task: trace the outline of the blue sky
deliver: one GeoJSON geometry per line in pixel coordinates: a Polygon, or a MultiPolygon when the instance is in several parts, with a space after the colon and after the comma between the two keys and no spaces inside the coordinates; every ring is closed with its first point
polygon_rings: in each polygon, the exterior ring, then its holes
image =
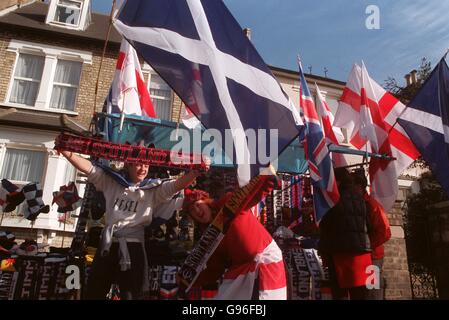
{"type": "MultiPolygon", "coordinates": [[[[252,29],[252,41],[267,64],[296,71],[296,55],[300,52],[305,71],[309,72],[308,66],[312,66],[312,73],[324,77],[324,68],[328,68],[328,77],[342,81],[346,81],[353,62],[364,61],[372,77],[381,84],[390,76],[394,77],[403,84],[403,76],[410,71],[418,68],[422,57],[427,57],[434,66],[449,48],[449,21],[447,17],[449,10],[449,1],[433,0],[310,0],[224,0],[226,5],[243,28],[248,27],[252,29]],[[380,10],[380,30],[369,30],[364,26],[368,16],[365,12],[368,5],[377,5],[380,10]]],[[[93,0],[93,11],[110,12],[110,0],[93,0]]]]}

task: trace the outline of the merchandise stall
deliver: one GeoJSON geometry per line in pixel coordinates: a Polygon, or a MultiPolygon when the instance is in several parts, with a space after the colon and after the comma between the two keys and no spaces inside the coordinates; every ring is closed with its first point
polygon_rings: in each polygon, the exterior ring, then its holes
{"type": "MultiPolygon", "coordinates": [[[[65,186],[55,193],[55,199],[64,199],[58,204],[63,213],[81,206],[71,248],[53,248],[45,250],[32,242],[16,246],[13,234],[2,232],[1,239],[0,299],[82,299],[92,260],[99,243],[101,224],[105,209],[104,200],[92,184],[88,183],[82,200],[71,185],[65,186]],[[68,266],[79,268],[79,287],[75,277],[73,286],[67,286],[68,266]]],[[[282,251],[288,280],[288,299],[296,300],[328,298],[327,274],[317,250],[319,236],[317,222],[314,215],[311,179],[307,172],[307,162],[304,158],[304,152],[298,138],[280,155],[277,172],[278,184],[266,197],[251,210],[254,215],[273,237],[282,251]]],[[[149,268],[149,289],[146,293],[146,299],[212,299],[219,285],[200,289],[195,288],[187,292],[178,292],[177,273],[201,236],[193,222],[180,212],[174,212],[169,220],[156,220],[146,228],[145,244],[149,268]]],[[[95,120],[98,125],[93,136],[122,146],[138,144],[157,149],[170,150],[182,139],[188,139],[187,152],[194,151],[194,132],[181,124],[155,119],[142,119],[127,115],[122,123],[119,115],[98,113],[95,120]]],[[[199,153],[209,144],[211,163],[211,169],[197,180],[195,188],[206,190],[214,199],[218,199],[228,192],[238,189],[236,171],[230,159],[214,141],[203,141],[199,153]]],[[[151,178],[170,178],[179,174],[184,168],[160,165],[149,170],[151,178]]],[[[101,159],[101,154],[96,154],[92,159],[112,168],[120,168],[120,162],[101,159]]],[[[119,287],[112,286],[109,299],[118,298],[119,287]]],[[[349,153],[349,149],[340,149],[335,152],[349,153]]]]}

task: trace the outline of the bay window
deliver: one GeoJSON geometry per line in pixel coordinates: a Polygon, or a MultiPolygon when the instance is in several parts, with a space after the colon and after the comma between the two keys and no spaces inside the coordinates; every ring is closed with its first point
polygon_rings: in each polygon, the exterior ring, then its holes
{"type": "Polygon", "coordinates": [[[61,48],[43,44],[38,44],[16,40],[11,40],[8,50],[16,53],[17,57],[5,103],[14,107],[31,108],[47,111],[59,112],[75,114],[77,100],[81,78],[83,63],[92,64],[92,54],[80,50],[61,48]]]}
{"type": "Polygon", "coordinates": [[[149,79],[149,89],[151,98],[158,118],[171,121],[172,101],[172,96],[173,96],[171,88],[167,85],[159,75],[151,73],[149,79]]]}
{"type": "MultiPolygon", "coordinates": [[[[0,166],[0,177],[3,179],[7,179],[19,187],[22,187],[27,184],[37,182],[42,183],[46,161],[46,152],[22,149],[17,149],[8,147],[4,156],[4,158],[0,166]]],[[[11,215],[22,215],[23,213],[25,202],[21,203],[11,215]]]]}

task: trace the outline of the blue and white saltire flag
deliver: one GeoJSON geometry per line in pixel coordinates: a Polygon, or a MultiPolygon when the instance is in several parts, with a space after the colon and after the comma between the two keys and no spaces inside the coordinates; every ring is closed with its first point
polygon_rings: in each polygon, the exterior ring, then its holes
{"type": "MultiPolygon", "coordinates": [[[[207,129],[217,129],[221,134],[223,139],[228,134],[233,142],[232,152],[237,166],[240,186],[244,185],[254,176],[259,174],[261,168],[276,160],[278,156],[303,129],[300,115],[254,47],[245,35],[237,22],[221,0],[131,0],[123,3],[114,20],[114,27],[134,46],[137,51],[170,86],[198,118],[207,129]],[[252,128],[254,136],[245,138],[245,132],[252,128]],[[277,146],[270,145],[270,137],[277,140],[277,146]],[[202,81],[202,86],[197,85],[198,70],[202,81]],[[268,130],[258,136],[259,129],[268,130]],[[277,130],[277,139],[275,134],[270,129],[277,130]],[[264,159],[264,152],[268,159],[264,159]],[[267,138],[262,139],[265,133],[267,138]],[[192,107],[194,103],[198,108],[192,107]]],[[[229,147],[222,148],[229,154],[229,147]]]]}
{"type": "Polygon", "coordinates": [[[332,160],[327,146],[326,141],[315,106],[314,100],[308,87],[303,71],[300,59],[298,58],[300,85],[300,105],[304,115],[306,128],[305,149],[305,154],[308,161],[310,175],[312,180],[313,192],[313,197],[316,219],[318,222],[325,215],[327,211],[336,205],[339,200],[340,196],[335,178],[332,160]]]}
{"type": "Polygon", "coordinates": [[[439,182],[449,196],[449,69],[444,58],[443,58],[429,76],[429,77],[416,95],[406,108],[398,121],[407,133],[414,144],[421,153],[423,158],[430,167],[439,182]]]}

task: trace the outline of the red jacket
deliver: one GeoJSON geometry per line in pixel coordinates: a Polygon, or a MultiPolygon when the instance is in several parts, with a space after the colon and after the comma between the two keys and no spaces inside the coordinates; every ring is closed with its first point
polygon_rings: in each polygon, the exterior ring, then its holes
{"type": "Polygon", "coordinates": [[[382,259],[384,256],[384,248],[383,244],[391,238],[391,231],[387,216],[382,206],[373,198],[369,194],[364,194],[364,198],[366,202],[369,216],[369,221],[371,226],[369,235],[372,251],[371,253],[351,254],[333,254],[332,258],[334,263],[336,275],[338,283],[341,288],[350,288],[364,286],[369,275],[366,272],[368,266],[372,265],[372,260],[382,259]]]}
{"type": "Polygon", "coordinates": [[[391,237],[391,229],[388,220],[387,216],[382,206],[372,197],[366,193],[364,197],[368,207],[369,216],[369,220],[371,225],[371,230],[369,234],[372,251],[372,259],[375,260],[379,259],[383,259],[384,255],[384,248],[383,244],[388,241],[391,237]]]}

